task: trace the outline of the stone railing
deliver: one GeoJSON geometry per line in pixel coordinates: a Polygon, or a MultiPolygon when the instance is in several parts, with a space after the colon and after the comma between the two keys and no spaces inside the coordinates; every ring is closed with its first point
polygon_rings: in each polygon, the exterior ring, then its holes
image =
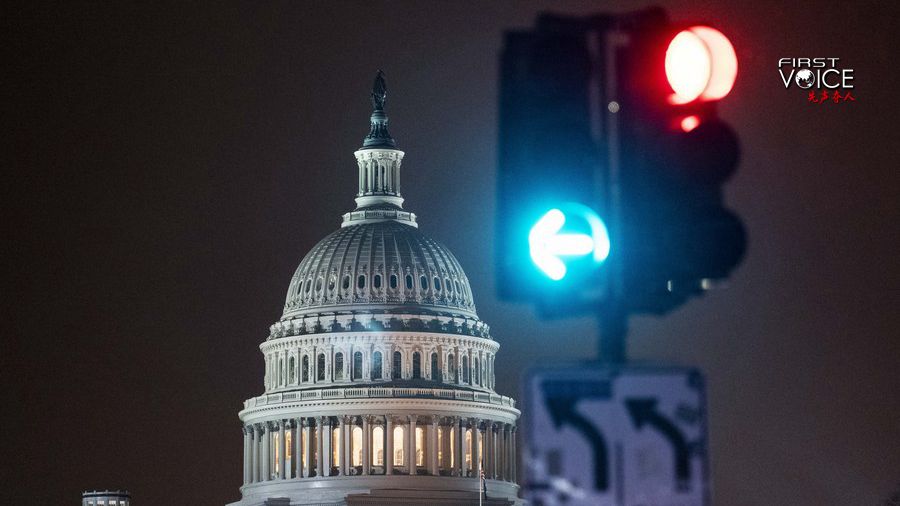
{"type": "Polygon", "coordinates": [[[386,314],[378,315],[349,314],[345,315],[309,316],[276,323],[271,326],[267,340],[294,336],[337,332],[380,331],[418,331],[464,335],[490,339],[490,327],[479,319],[440,316],[436,315],[406,315],[386,314]]]}
{"type": "Polygon", "coordinates": [[[515,399],[495,394],[465,390],[449,389],[376,387],[364,387],[362,388],[338,388],[307,390],[269,394],[249,399],[244,402],[244,409],[296,401],[344,399],[387,398],[425,398],[470,401],[515,408],[515,399]]]}

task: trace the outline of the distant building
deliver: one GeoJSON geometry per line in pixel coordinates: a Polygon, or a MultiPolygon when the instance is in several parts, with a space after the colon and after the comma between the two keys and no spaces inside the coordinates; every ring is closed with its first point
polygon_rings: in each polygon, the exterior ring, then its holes
{"type": "MultiPolygon", "coordinates": [[[[494,361],[499,345],[476,313],[469,281],[458,261],[446,247],[419,231],[414,213],[403,210],[399,189],[400,167],[405,152],[397,150],[387,128],[384,80],[379,72],[374,89],[370,132],[355,155],[359,167],[357,209],[344,215],[341,228],[323,239],[303,258],[289,284],[284,313],[260,347],[265,359],[264,395],[247,400],[239,416],[243,424],[244,449],[242,499],[231,506],[290,505],[477,505],[482,470],[486,486],[485,505],[519,505],[515,460],[517,411],[514,400],[494,392],[494,361]]],[[[465,189],[460,187],[435,194],[448,198],[465,189]]],[[[295,194],[300,200],[309,188],[295,194]]]]}
{"type": "Polygon", "coordinates": [[[130,495],[128,491],[120,490],[108,490],[98,491],[83,491],[82,506],[130,506],[130,495]]]}

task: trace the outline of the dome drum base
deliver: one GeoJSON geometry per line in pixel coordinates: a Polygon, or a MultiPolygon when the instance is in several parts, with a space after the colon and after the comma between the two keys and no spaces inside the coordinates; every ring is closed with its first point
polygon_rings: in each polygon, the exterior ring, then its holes
{"type": "MultiPolygon", "coordinates": [[[[241,487],[243,499],[227,506],[264,506],[269,499],[290,499],[287,503],[271,502],[293,506],[336,505],[402,504],[467,505],[478,505],[478,478],[436,476],[374,475],[369,477],[351,476],[339,476],[320,478],[305,478],[252,484],[241,487]]],[[[485,506],[513,505],[517,504],[518,485],[510,482],[494,480],[485,480],[485,506]]]]}

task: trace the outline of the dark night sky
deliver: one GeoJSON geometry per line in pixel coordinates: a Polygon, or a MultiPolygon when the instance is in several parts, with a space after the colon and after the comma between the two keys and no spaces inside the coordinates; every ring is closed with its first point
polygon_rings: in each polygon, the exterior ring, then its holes
{"type": "MultiPolygon", "coordinates": [[[[0,22],[6,38],[3,77],[3,285],[2,368],[4,455],[0,473],[0,503],[74,504],[85,487],[128,487],[141,505],[185,504],[218,505],[239,498],[241,437],[237,413],[243,400],[262,391],[263,361],[257,347],[281,312],[290,275],[306,251],[339,224],[355,193],[356,167],[352,154],[367,131],[368,90],[375,69],[387,72],[392,131],[406,155],[403,194],[425,230],[448,245],[468,271],[481,315],[502,345],[497,364],[499,391],[518,396],[518,373],[532,363],[593,356],[595,327],[590,319],[538,322],[529,306],[500,303],[494,295],[491,247],[496,137],[497,58],[504,29],[529,26],[540,10],[580,13],[640,6],[629,2],[506,2],[274,3],[191,6],[163,2],[6,6],[0,22]]],[[[708,374],[713,492],[716,506],[874,505],[900,486],[900,230],[895,52],[898,8],[859,2],[814,2],[788,7],[773,0],[724,5],[717,2],[664,2],[674,18],[708,20],[732,37],[741,66],[738,84],[720,110],[742,136],[743,163],[728,188],[729,203],[743,218],[750,236],[749,253],[726,289],[692,302],[665,318],[634,320],[629,353],[636,359],[698,365],[708,374]],[[836,56],[855,70],[857,103],[812,106],[798,89],[783,90],[775,65],[782,56],[836,56]]]]}

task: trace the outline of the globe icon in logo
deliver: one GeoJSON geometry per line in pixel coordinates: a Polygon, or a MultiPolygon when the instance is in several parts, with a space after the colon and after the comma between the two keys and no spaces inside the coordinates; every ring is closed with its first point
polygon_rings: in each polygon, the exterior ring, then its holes
{"type": "Polygon", "coordinates": [[[801,88],[806,89],[810,88],[814,83],[814,76],[811,70],[807,69],[803,69],[798,71],[795,77],[795,81],[797,85],[801,88]]]}

